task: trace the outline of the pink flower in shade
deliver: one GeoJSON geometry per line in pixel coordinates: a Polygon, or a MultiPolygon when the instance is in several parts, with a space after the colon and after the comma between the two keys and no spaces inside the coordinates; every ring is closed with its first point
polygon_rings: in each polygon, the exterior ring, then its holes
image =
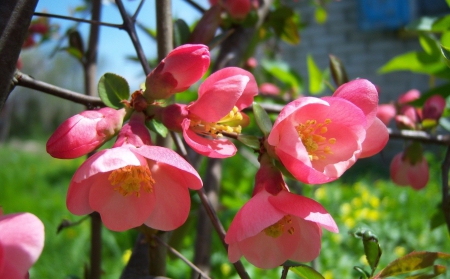
{"type": "Polygon", "coordinates": [[[281,91],[279,87],[272,83],[263,83],[259,86],[259,90],[262,95],[279,95],[281,91]]]}
{"type": "Polygon", "coordinates": [[[47,142],[46,147],[47,152],[53,157],[63,159],[73,159],[88,154],[96,149],[115,135],[122,127],[123,119],[126,113],[125,109],[117,110],[108,107],[97,110],[91,110],[85,111],[71,117],[62,123],[52,135],[47,142]]]}
{"type": "Polygon", "coordinates": [[[407,103],[411,102],[420,98],[420,91],[419,91],[416,89],[412,89],[399,96],[398,100],[397,101],[398,104],[403,105],[407,103]]]}
{"type": "Polygon", "coordinates": [[[242,127],[248,126],[249,118],[240,110],[252,104],[255,95],[257,95],[258,91],[256,82],[252,74],[242,69],[235,67],[229,67],[220,70],[208,77],[201,85],[199,89],[199,96],[197,100],[187,106],[178,106],[169,108],[163,119],[163,123],[170,127],[177,126],[181,128],[185,140],[189,146],[202,155],[214,158],[223,158],[233,156],[236,152],[236,148],[231,141],[222,137],[222,133],[229,133],[240,134],[242,127]],[[164,119],[178,119],[182,124],[172,123],[165,123],[164,119]],[[182,115],[187,117],[180,117],[182,115]]]}
{"type": "Polygon", "coordinates": [[[300,181],[311,184],[324,183],[337,179],[360,158],[369,157],[379,152],[386,144],[388,140],[388,132],[386,127],[376,116],[378,104],[378,94],[373,84],[363,79],[358,79],[344,84],[338,88],[332,97],[317,98],[313,97],[302,97],[286,105],[279,115],[267,140],[267,148],[271,155],[278,158],[292,175],[300,181]]]}
{"type": "Polygon", "coordinates": [[[423,107],[422,111],[422,115],[423,119],[431,119],[437,121],[441,117],[446,105],[446,102],[444,98],[440,95],[434,95],[429,98],[426,101],[423,107]]]}
{"type": "Polygon", "coordinates": [[[419,122],[419,116],[417,111],[415,107],[408,105],[404,105],[400,110],[400,114],[395,116],[395,120],[396,124],[399,129],[409,129],[414,130],[416,129],[419,122]]]}
{"type": "Polygon", "coordinates": [[[394,105],[392,104],[381,104],[383,105],[379,105],[378,108],[376,116],[387,126],[391,120],[395,117],[396,113],[396,109],[394,105]]]}
{"type": "Polygon", "coordinates": [[[255,190],[252,197],[238,212],[233,220],[225,237],[225,241],[228,245],[228,257],[231,262],[235,262],[243,256],[251,263],[260,268],[274,268],[289,260],[300,262],[308,262],[314,259],[319,255],[321,248],[322,227],[333,232],[338,232],[338,228],[332,217],[320,204],[313,200],[290,192],[282,177],[281,173],[271,165],[262,163],[260,168],[256,175],[255,190]]]}
{"type": "Polygon", "coordinates": [[[405,186],[410,185],[414,190],[419,190],[425,187],[429,179],[429,170],[427,160],[423,157],[421,145],[417,143],[412,143],[405,151],[400,153],[395,156],[391,162],[390,169],[390,173],[392,181],[396,184],[400,186],[405,186]]]}
{"type": "Polygon", "coordinates": [[[243,0],[211,0],[209,1],[211,5],[215,5],[219,3],[222,5],[232,18],[240,20],[246,19],[245,18],[251,10],[252,9],[252,5],[257,4],[257,1],[243,0]]]}
{"type": "Polygon", "coordinates": [[[74,175],[70,184],[67,197],[67,206],[70,212],[77,215],[83,215],[98,211],[105,226],[114,231],[122,231],[144,224],[155,229],[169,231],[181,226],[187,218],[190,207],[189,189],[201,189],[202,181],[194,168],[174,151],[162,147],[146,145],[150,139],[150,135],[143,125],[138,116],[125,125],[118,137],[117,144],[113,148],[101,151],[88,158],[79,168],[74,175]]]}
{"type": "Polygon", "coordinates": [[[206,45],[198,44],[186,44],[178,47],[171,51],[147,77],[146,82],[146,89],[144,94],[147,98],[156,99],[164,99],[169,97],[173,94],[187,90],[190,86],[196,82],[204,75],[210,64],[210,56],[208,48],[206,45]]]}
{"type": "Polygon", "coordinates": [[[28,271],[37,260],[41,253],[44,245],[44,225],[36,216],[30,213],[21,213],[2,215],[0,209],[0,278],[15,279],[21,279],[28,278],[28,271]]]}

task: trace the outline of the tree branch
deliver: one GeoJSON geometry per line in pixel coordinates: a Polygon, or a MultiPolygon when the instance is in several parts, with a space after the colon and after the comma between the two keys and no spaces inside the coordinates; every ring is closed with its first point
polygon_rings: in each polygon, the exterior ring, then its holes
{"type": "Polygon", "coordinates": [[[203,12],[204,14],[206,10],[198,4],[195,2],[191,0],[186,0],[184,1],[190,4],[190,5],[198,11],[203,14],[203,12]]]}
{"type": "Polygon", "coordinates": [[[16,0],[14,1],[0,1],[0,82],[0,111],[2,110],[3,106],[11,91],[12,86],[11,82],[15,71],[21,48],[28,34],[27,30],[28,30],[34,10],[37,4],[38,0],[16,0]]]}
{"type": "Polygon", "coordinates": [[[45,13],[35,12],[34,15],[37,16],[43,17],[56,18],[68,20],[78,22],[87,23],[93,25],[98,25],[112,27],[123,29],[123,25],[119,24],[108,23],[94,20],[90,20],[79,18],[69,16],[65,16],[56,14],[45,13]]]}
{"type": "Polygon", "coordinates": [[[441,172],[442,180],[442,208],[446,223],[449,233],[450,235],[450,204],[449,189],[449,185],[448,178],[449,180],[450,158],[450,147],[448,147],[446,153],[445,158],[441,166],[441,168],[442,174],[441,172]]]}

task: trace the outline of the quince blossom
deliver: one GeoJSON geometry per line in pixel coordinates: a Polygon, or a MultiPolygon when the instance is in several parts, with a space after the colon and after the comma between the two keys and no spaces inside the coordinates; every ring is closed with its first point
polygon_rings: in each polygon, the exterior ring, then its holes
{"type": "Polygon", "coordinates": [[[147,77],[145,82],[146,88],[144,96],[151,99],[164,99],[170,97],[172,94],[184,91],[201,78],[209,67],[210,61],[210,56],[208,48],[206,45],[198,44],[185,44],[176,48],[169,53],[147,77]]]}
{"type": "Polygon", "coordinates": [[[360,158],[369,157],[379,152],[386,144],[388,140],[388,132],[386,126],[376,116],[378,104],[378,94],[374,85],[365,79],[359,79],[344,84],[338,88],[332,97],[317,98],[313,97],[302,97],[286,105],[279,115],[267,140],[266,148],[271,155],[278,158],[292,175],[301,182],[313,184],[330,182],[338,178],[360,158]]]}
{"type": "Polygon", "coordinates": [[[43,223],[34,215],[30,213],[20,213],[3,215],[0,208],[0,278],[17,279],[23,279],[28,278],[28,271],[37,260],[43,250],[45,233],[43,223]]]}
{"type": "Polygon", "coordinates": [[[407,147],[405,151],[395,155],[391,162],[390,169],[390,173],[392,181],[396,184],[400,186],[406,186],[410,185],[414,190],[419,190],[425,187],[428,182],[429,178],[429,169],[428,164],[425,158],[422,153],[422,146],[418,143],[414,143],[407,147]]]}
{"type": "Polygon", "coordinates": [[[338,227],[329,213],[318,203],[311,199],[291,193],[285,183],[279,170],[266,161],[261,163],[261,167],[256,174],[255,189],[252,197],[238,212],[233,220],[225,237],[225,241],[228,245],[228,257],[231,262],[235,262],[243,256],[251,263],[260,268],[274,268],[289,260],[301,262],[308,262],[314,259],[319,255],[321,248],[322,227],[333,232],[338,232],[338,227]]]}
{"type": "Polygon", "coordinates": [[[125,109],[116,110],[111,108],[106,107],[98,110],[87,110],[71,117],[62,123],[51,136],[47,142],[46,147],[47,152],[53,157],[61,159],[73,159],[87,154],[93,151],[110,139],[119,131],[122,126],[124,116],[126,114],[125,109]]]}
{"type": "Polygon", "coordinates": [[[208,77],[200,86],[198,99],[187,106],[178,104],[169,106],[158,111],[156,117],[168,128],[175,131],[182,131],[186,143],[198,153],[213,158],[224,158],[232,156],[236,153],[237,149],[231,141],[222,137],[224,133],[229,133],[240,134],[242,127],[248,126],[249,118],[241,110],[250,105],[253,101],[254,96],[258,94],[258,88],[252,73],[236,67],[229,67],[220,70],[208,77]]]}
{"type": "Polygon", "coordinates": [[[144,116],[138,113],[124,127],[119,134],[116,144],[113,148],[100,151],[87,159],[79,168],[74,175],[70,184],[67,197],[67,207],[73,214],[83,215],[98,211],[105,226],[114,231],[121,231],[136,227],[144,224],[155,229],[169,231],[181,226],[187,218],[190,207],[190,198],[188,188],[197,190],[203,186],[199,175],[193,167],[174,151],[163,147],[150,145],[150,135],[143,122],[144,116]]]}

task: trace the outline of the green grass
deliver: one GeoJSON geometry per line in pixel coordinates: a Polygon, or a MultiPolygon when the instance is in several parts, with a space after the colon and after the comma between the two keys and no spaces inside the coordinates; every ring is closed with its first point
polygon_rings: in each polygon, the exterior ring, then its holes
{"type": "MultiPolygon", "coordinates": [[[[435,251],[450,252],[450,241],[446,227],[442,225],[433,230],[429,229],[430,220],[436,211],[441,200],[439,172],[439,162],[430,158],[431,162],[436,162],[431,165],[430,182],[425,189],[417,192],[408,187],[396,187],[388,178],[385,165],[380,164],[374,168],[374,162],[361,161],[340,180],[320,187],[298,186],[289,181],[292,191],[302,190],[304,195],[316,199],[332,214],[340,229],[339,235],[324,230],[321,256],[314,263],[317,270],[324,274],[327,279],[346,278],[359,278],[352,268],[356,265],[369,269],[364,260],[362,242],[348,234],[350,230],[362,226],[371,228],[378,237],[383,253],[378,271],[396,258],[412,251],[435,251]]],[[[83,278],[84,266],[88,264],[89,252],[89,220],[77,226],[66,229],[57,235],[56,230],[62,220],[77,221],[83,217],[73,215],[66,209],[65,202],[67,189],[71,177],[83,159],[71,160],[57,160],[46,154],[44,144],[39,144],[30,149],[24,143],[11,145],[0,146],[0,202],[5,214],[17,212],[32,212],[44,222],[46,233],[45,248],[40,258],[30,272],[32,278],[83,278]]],[[[226,229],[241,205],[245,203],[250,197],[257,168],[239,154],[224,161],[224,171],[220,198],[222,205],[219,214],[226,229]]],[[[103,228],[103,278],[119,278],[125,264],[123,258],[127,250],[132,248],[136,235],[135,231],[116,233],[103,228]]],[[[238,278],[232,266],[228,261],[226,253],[217,236],[213,233],[213,252],[211,256],[213,278],[238,278]]],[[[176,244],[177,248],[187,257],[192,260],[195,235],[196,211],[199,205],[198,197],[192,193],[192,208],[190,220],[177,234],[184,236],[176,244]]],[[[168,276],[174,278],[190,278],[190,269],[181,260],[168,256],[168,276]]],[[[252,278],[280,278],[281,268],[270,270],[262,270],[252,266],[242,259],[252,278]]],[[[291,272],[287,278],[298,278],[291,272]]]]}

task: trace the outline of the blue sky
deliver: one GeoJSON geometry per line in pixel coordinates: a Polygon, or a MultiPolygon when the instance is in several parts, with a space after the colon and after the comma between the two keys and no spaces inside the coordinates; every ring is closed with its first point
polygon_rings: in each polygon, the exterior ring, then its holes
{"type": "MultiPolygon", "coordinates": [[[[128,60],[126,56],[135,55],[134,49],[130,40],[126,32],[115,28],[107,27],[102,27],[100,32],[99,61],[98,78],[106,72],[112,72],[121,75],[127,79],[130,85],[132,91],[138,88],[139,84],[145,81],[145,76],[139,63],[128,60]]],[[[60,1],[50,0],[40,0],[35,11],[71,16],[75,7],[83,5],[83,0],[64,0],[60,1]]],[[[198,11],[192,8],[189,4],[182,0],[172,0],[172,13],[174,18],[181,18],[190,24],[197,20],[201,15],[198,11]]],[[[138,17],[138,21],[142,22],[146,26],[156,28],[155,0],[147,0],[144,5],[138,17]]],[[[122,21],[116,6],[108,1],[104,1],[101,21],[120,24],[122,21]]],[[[140,32],[139,37],[147,57],[156,57],[157,50],[155,42],[150,39],[144,33],[140,32]]],[[[52,18],[51,23],[60,25],[60,34],[62,35],[68,27],[73,25],[73,22],[52,18]]],[[[124,5],[129,13],[133,14],[139,4],[139,0],[124,0],[124,5]]],[[[81,23],[79,29],[84,39],[87,39],[89,24],[81,23]]],[[[197,3],[206,8],[210,6],[207,0],[198,0],[197,3]]]]}

